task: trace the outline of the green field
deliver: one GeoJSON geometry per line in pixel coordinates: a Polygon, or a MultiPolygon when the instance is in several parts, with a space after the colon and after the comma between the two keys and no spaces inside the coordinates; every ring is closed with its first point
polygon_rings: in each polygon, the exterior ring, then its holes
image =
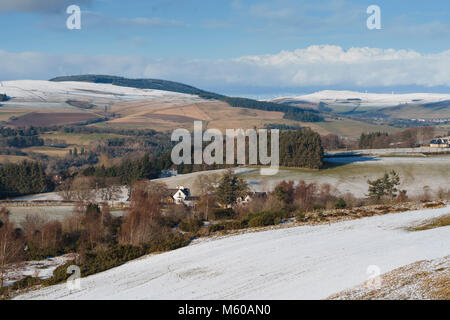
{"type": "Polygon", "coordinates": [[[336,120],[332,119],[326,120],[328,121],[313,123],[302,123],[302,125],[307,126],[316,131],[321,135],[330,134],[330,133],[351,138],[359,138],[362,133],[375,132],[384,132],[391,133],[400,131],[403,129],[395,128],[390,126],[378,125],[370,124],[363,122],[347,119],[336,120]]]}
{"type": "MultiPolygon", "coordinates": [[[[309,183],[314,182],[321,184],[328,183],[338,191],[342,193],[350,192],[357,196],[363,197],[367,191],[368,187],[367,180],[372,180],[381,176],[386,172],[394,170],[400,174],[402,183],[401,188],[407,190],[409,195],[415,196],[423,193],[424,187],[428,187],[433,191],[437,191],[441,188],[446,189],[450,189],[450,156],[438,156],[434,157],[396,157],[380,158],[370,161],[363,161],[337,165],[333,164],[329,168],[318,171],[299,169],[281,169],[277,175],[273,176],[261,176],[257,170],[243,176],[246,180],[250,182],[254,189],[260,191],[272,191],[276,184],[284,180],[290,180],[297,181],[304,180],[309,183]]],[[[351,158],[344,158],[344,161],[351,161],[351,158]]]]}

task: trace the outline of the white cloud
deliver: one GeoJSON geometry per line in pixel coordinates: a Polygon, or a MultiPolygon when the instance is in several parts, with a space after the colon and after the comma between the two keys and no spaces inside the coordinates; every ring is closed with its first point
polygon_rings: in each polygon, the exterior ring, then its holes
{"type": "Polygon", "coordinates": [[[385,87],[414,85],[427,87],[438,86],[450,86],[450,50],[432,54],[423,54],[416,51],[372,48],[353,48],[345,50],[338,46],[323,45],[310,47],[293,51],[283,51],[277,54],[254,56],[246,56],[233,59],[209,60],[165,59],[158,60],[136,56],[121,56],[51,55],[39,53],[12,53],[0,50],[0,70],[1,80],[24,79],[46,79],[54,76],[87,73],[95,73],[119,75],[131,77],[149,77],[180,81],[207,88],[224,86],[237,88],[241,86],[286,88],[319,86],[372,87],[385,87]]]}

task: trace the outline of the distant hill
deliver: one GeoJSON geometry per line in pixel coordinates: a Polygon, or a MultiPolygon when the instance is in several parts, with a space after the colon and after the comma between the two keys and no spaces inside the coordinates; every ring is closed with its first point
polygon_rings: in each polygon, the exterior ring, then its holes
{"type": "Polygon", "coordinates": [[[194,94],[206,99],[220,99],[226,97],[224,96],[206,91],[184,84],[176,82],[156,79],[130,79],[121,77],[106,75],[76,75],[74,76],[69,76],[57,77],[49,80],[56,82],[66,82],[70,81],[81,82],[89,82],[94,83],[109,84],[126,87],[130,87],[142,89],[150,89],[159,90],[189,94],[194,94]]]}
{"type": "Polygon", "coordinates": [[[450,94],[428,93],[393,94],[373,93],[365,93],[350,91],[325,90],[306,95],[303,95],[295,97],[287,97],[274,99],[273,102],[286,102],[293,103],[298,102],[305,103],[303,102],[318,103],[322,102],[331,106],[340,105],[347,105],[355,107],[372,107],[374,108],[391,107],[403,104],[420,104],[439,103],[450,99],[450,94]]]}
{"type": "Polygon", "coordinates": [[[433,125],[439,123],[445,123],[449,122],[450,116],[450,94],[430,93],[389,94],[381,93],[365,93],[350,91],[341,91],[328,90],[316,92],[311,94],[294,97],[275,98],[272,102],[281,103],[293,106],[306,106],[308,102],[312,104],[318,104],[317,110],[323,113],[335,114],[352,119],[398,127],[409,127],[427,125],[433,125]]]}
{"type": "Polygon", "coordinates": [[[243,98],[229,97],[199,89],[182,83],[156,79],[130,79],[121,77],[106,75],[78,75],[74,76],[67,76],[54,78],[49,81],[64,82],[70,81],[87,82],[107,84],[111,84],[119,86],[130,87],[142,89],[152,89],[176,92],[180,93],[197,95],[205,99],[213,99],[227,102],[231,107],[253,109],[267,111],[282,112],[285,114],[284,118],[297,121],[312,122],[318,122],[324,119],[317,110],[305,110],[295,107],[274,102],[260,101],[243,98]]]}
{"type": "Polygon", "coordinates": [[[450,118],[450,100],[423,104],[411,103],[413,104],[404,104],[393,107],[384,108],[370,112],[361,113],[360,116],[367,118],[372,117],[385,118],[408,119],[414,118],[433,119],[446,119],[450,118]]]}

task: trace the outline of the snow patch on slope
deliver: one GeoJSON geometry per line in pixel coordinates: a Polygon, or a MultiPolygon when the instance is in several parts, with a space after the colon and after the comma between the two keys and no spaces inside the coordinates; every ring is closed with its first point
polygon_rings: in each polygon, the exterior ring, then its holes
{"type": "Polygon", "coordinates": [[[83,82],[58,82],[35,80],[20,80],[16,81],[8,81],[0,82],[0,92],[5,94],[15,100],[44,102],[53,101],[65,101],[69,99],[86,98],[108,99],[121,100],[147,100],[168,98],[171,99],[180,99],[188,101],[197,101],[202,100],[199,96],[166,91],[149,89],[142,89],[118,86],[109,84],[102,84],[83,82]]]}
{"type": "Polygon", "coordinates": [[[441,216],[450,213],[450,207],[440,209],[415,211],[373,217],[327,225],[299,227],[238,235],[211,241],[200,242],[178,250],[133,261],[117,268],[82,279],[81,290],[69,292],[65,284],[46,288],[20,296],[19,299],[321,299],[364,282],[368,279],[367,268],[372,265],[377,265],[383,273],[420,260],[438,258],[449,254],[450,248],[449,226],[420,232],[409,232],[404,228],[424,220],[441,216]]]}
{"type": "Polygon", "coordinates": [[[276,102],[286,100],[296,101],[294,100],[306,101],[314,103],[318,103],[322,102],[330,104],[339,103],[354,103],[352,104],[360,103],[366,105],[386,106],[390,106],[409,103],[424,104],[450,100],[450,94],[421,93],[401,94],[387,94],[365,93],[350,91],[344,91],[326,90],[324,91],[320,91],[312,94],[290,97],[283,97],[272,100],[276,102]]]}

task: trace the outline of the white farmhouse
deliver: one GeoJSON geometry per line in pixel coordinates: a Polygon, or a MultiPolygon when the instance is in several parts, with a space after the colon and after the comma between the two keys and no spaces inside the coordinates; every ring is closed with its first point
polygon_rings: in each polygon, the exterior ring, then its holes
{"type": "Polygon", "coordinates": [[[192,197],[189,189],[184,187],[185,186],[178,186],[177,191],[174,193],[172,197],[174,201],[174,203],[179,205],[183,204],[190,207],[194,207],[195,205],[200,199],[199,197],[192,197]]]}

